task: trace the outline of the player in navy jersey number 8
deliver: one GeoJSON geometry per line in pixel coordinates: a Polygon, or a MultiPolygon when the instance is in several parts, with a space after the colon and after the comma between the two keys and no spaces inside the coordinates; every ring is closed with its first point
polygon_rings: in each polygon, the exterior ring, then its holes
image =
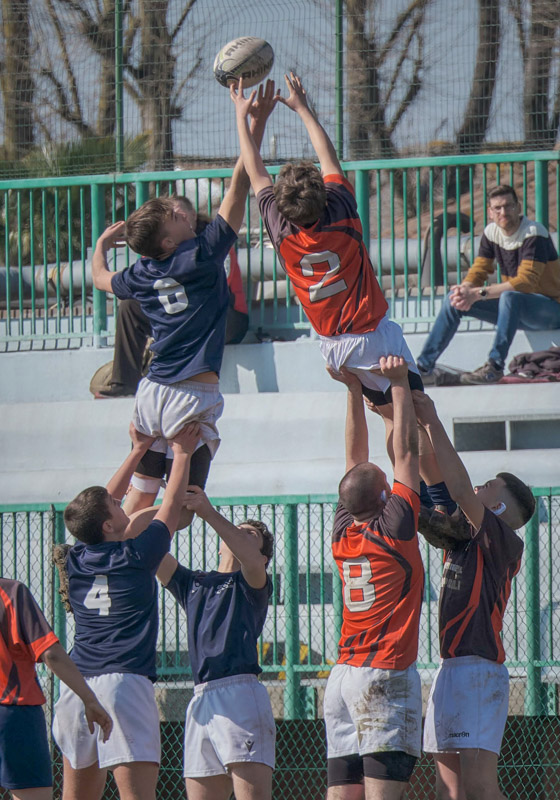
{"type": "Polygon", "coordinates": [[[112,769],[121,800],[154,800],[160,757],[159,717],[153,687],[156,676],[156,646],[158,622],[156,569],[169,549],[171,535],[176,531],[188,483],[190,459],[199,441],[199,426],[192,422],[171,441],[174,457],[169,481],[162,503],[155,515],[152,508],[129,518],[119,505],[133,470],[153,440],[130,428],[134,447],[106,488],[90,487],[79,494],[66,508],[64,517],[67,528],[79,541],[68,553],[67,563],[69,598],[75,618],[75,639],[71,657],[111,714],[114,724],[110,745],[90,733],[85,725],[75,696],[63,689],[56,705],[53,731],[64,758],[64,800],[99,800],[103,793],[108,769],[112,769]]]}
{"type": "Polygon", "coordinates": [[[266,569],[273,552],[272,536],[263,522],[250,520],[236,527],[213,508],[205,494],[197,487],[189,487],[193,492],[187,499],[188,507],[215,529],[221,539],[219,567],[217,571],[206,572],[184,568],[169,553],[162,561],[157,576],[185,610],[187,618],[189,655],[195,684],[195,694],[187,709],[184,748],[186,789],[189,800],[228,800],[233,790],[237,800],[270,800],[275,751],[275,726],[268,692],[257,679],[260,669],[257,656],[257,640],[263,629],[272,588],[266,569]]]}
{"type": "Polygon", "coordinates": [[[379,406],[390,401],[390,382],[382,375],[371,371],[379,366],[379,357],[394,354],[403,356],[408,364],[411,387],[421,389],[422,382],[400,327],[386,316],[388,307],[375,275],[364,241],[353,188],[344,175],[334,148],[326,132],[309,109],[305,90],[299,78],[292,73],[287,79],[288,98],[278,96],[278,100],[298,114],[305,126],[320,163],[321,172],[310,162],[283,165],[274,186],[247,125],[247,119],[253,95],[246,99],[243,94],[243,82],[231,87],[231,96],[236,108],[237,124],[243,159],[259,204],[259,209],[272,243],[311,324],[320,336],[322,353],[329,365],[337,371],[342,364],[359,376],[365,394],[379,406]]]}
{"type": "MultiPolygon", "coordinates": [[[[137,298],[150,323],[154,340],[152,347],[154,354],[148,373],[138,386],[133,417],[134,426],[146,435],[164,437],[152,446],[158,453],[166,451],[165,439],[173,438],[186,423],[193,421],[200,423],[201,443],[193,459],[193,470],[200,484],[204,485],[211,459],[219,446],[219,436],[216,424],[224,406],[218,385],[225,342],[226,317],[229,305],[229,294],[224,262],[235,241],[243,219],[249,182],[240,158],[234,169],[231,184],[223,199],[216,217],[199,235],[195,234],[189,215],[177,207],[172,198],[158,198],[148,201],[130,215],[126,222],[118,222],[108,227],[98,239],[92,262],[92,276],[96,288],[113,293],[120,299],[137,298]],[[142,256],[132,267],[116,273],[109,271],[107,253],[124,241],[142,256]]],[[[268,117],[274,105],[274,82],[268,81],[265,88],[261,87],[251,110],[254,136],[260,145],[268,117]]],[[[138,497],[135,509],[126,506],[131,511],[151,505],[154,486],[148,475],[144,498],[138,497]]]]}
{"type": "Polygon", "coordinates": [[[394,423],[391,446],[394,453],[394,482],[391,488],[383,471],[368,461],[368,433],[360,381],[348,369],[330,373],[348,387],[346,430],[346,473],[340,484],[332,538],[332,551],[343,583],[343,617],[338,660],[329,677],[324,699],[328,768],[328,800],[399,800],[403,795],[420,752],[422,709],[420,680],[416,668],[419,622],[424,580],[424,572],[418,544],[417,525],[419,506],[419,470],[417,426],[408,379],[406,361],[401,357],[381,357],[381,370],[386,379],[391,381],[394,423]]]}

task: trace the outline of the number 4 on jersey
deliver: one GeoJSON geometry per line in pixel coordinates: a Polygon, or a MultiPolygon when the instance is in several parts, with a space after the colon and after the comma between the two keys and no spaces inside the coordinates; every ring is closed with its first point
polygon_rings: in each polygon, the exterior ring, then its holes
{"type": "Polygon", "coordinates": [[[111,599],[108,590],[108,581],[106,575],[96,575],[92,587],[88,592],[84,600],[84,604],[86,608],[99,611],[99,616],[105,616],[109,615],[109,610],[111,606],[111,599]]]}

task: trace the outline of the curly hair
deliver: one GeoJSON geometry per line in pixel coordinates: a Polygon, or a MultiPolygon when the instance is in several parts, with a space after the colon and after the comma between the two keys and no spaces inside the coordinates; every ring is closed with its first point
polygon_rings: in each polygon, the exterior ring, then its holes
{"type": "Polygon", "coordinates": [[[265,524],[260,520],[248,519],[239,524],[249,526],[261,533],[263,541],[261,552],[267,559],[266,564],[267,567],[273,555],[274,549],[274,539],[273,535],[265,524]]]}
{"type": "Polygon", "coordinates": [[[274,187],[274,193],[278,210],[288,221],[298,225],[310,225],[318,220],[325,208],[327,195],[322,175],[315,165],[309,161],[285,164],[281,169],[274,187]]]}

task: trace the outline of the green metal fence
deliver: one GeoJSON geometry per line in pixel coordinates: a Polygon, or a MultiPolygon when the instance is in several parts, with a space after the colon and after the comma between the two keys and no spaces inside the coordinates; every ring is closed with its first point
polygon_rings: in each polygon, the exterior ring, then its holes
{"type": "MultiPolygon", "coordinates": [[[[116,303],[92,287],[90,267],[91,249],[106,224],[125,217],[150,196],[176,192],[190,196],[200,210],[215,214],[232,169],[153,173],[100,175],[83,177],[0,181],[0,341],[6,345],[92,342],[103,346],[114,330],[116,303]]],[[[532,153],[347,162],[344,167],[355,184],[360,214],[375,271],[389,301],[391,315],[397,322],[415,324],[433,321],[439,301],[450,284],[460,281],[476,251],[477,239],[486,223],[486,191],[500,181],[516,186],[524,211],[556,232],[560,225],[560,151],[532,153]]],[[[254,201],[247,202],[246,220],[238,250],[250,312],[250,325],[253,330],[309,331],[309,325],[264,234],[254,201]]],[[[116,267],[120,269],[136,258],[131,252],[114,253],[116,267]]]]}
{"type": "MultiPolygon", "coordinates": [[[[330,554],[330,533],[335,502],[334,496],[215,498],[220,510],[235,523],[247,518],[261,518],[275,533],[275,550],[270,569],[275,584],[267,621],[259,646],[264,682],[268,688],[278,726],[277,765],[274,781],[274,798],[322,800],[326,784],[325,751],[322,718],[322,699],[328,673],[336,658],[341,615],[341,585],[330,554]]],[[[525,550],[522,568],[515,581],[504,621],[504,641],[510,674],[510,714],[499,764],[500,778],[505,795],[512,800],[560,800],[560,726],[557,715],[560,678],[560,577],[555,566],[560,556],[560,486],[535,489],[538,512],[523,533],[525,550]]],[[[56,592],[58,579],[49,560],[53,544],[65,540],[61,506],[0,507],[0,574],[27,583],[64,644],[71,648],[73,637],[73,618],[65,614],[56,592]]],[[[182,737],[185,708],[193,690],[188,660],[185,616],[162,589],[158,649],[159,676],[156,688],[161,720],[163,755],[158,798],[182,798],[182,737]]],[[[418,664],[425,698],[438,662],[437,603],[442,567],[441,553],[421,542],[427,582],[421,618],[418,664]]],[[[217,564],[217,541],[214,532],[200,521],[175,536],[171,550],[184,565],[207,570],[217,564]]],[[[429,760],[425,755],[416,767],[407,798],[434,798],[434,774],[429,760]]],[[[56,685],[41,667],[49,715],[56,695],[56,685]]],[[[58,788],[61,774],[59,756],[53,748],[58,788]]],[[[107,784],[106,799],[116,797],[114,786],[107,784]]]]}

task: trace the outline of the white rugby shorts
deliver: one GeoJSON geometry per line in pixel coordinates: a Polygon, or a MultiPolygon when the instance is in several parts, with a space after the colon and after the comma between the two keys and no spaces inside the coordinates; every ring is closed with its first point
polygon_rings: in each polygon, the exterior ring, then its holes
{"type": "Polygon", "coordinates": [[[421,684],[415,663],[404,670],[390,670],[354,666],[346,664],[335,664],[328,679],[324,700],[324,715],[327,738],[327,755],[328,759],[357,754],[365,755],[382,751],[402,751],[416,757],[420,757],[422,716],[421,684]]]}
{"type": "Polygon", "coordinates": [[[195,686],[195,693],[187,708],[184,747],[184,777],[198,778],[228,773],[228,765],[241,762],[263,763],[274,769],[275,759],[275,724],[268,692],[255,675],[244,674],[215,680],[195,686]]]}
{"type": "Polygon", "coordinates": [[[143,378],[137,388],[133,418],[134,426],[142,433],[152,436],[157,435],[161,437],[152,444],[150,449],[160,452],[167,452],[167,440],[172,438],[186,425],[191,422],[198,422],[200,426],[200,445],[207,444],[213,458],[220,444],[217,422],[223,411],[224,401],[218,385],[188,380],[166,385],[143,378]]]}
{"type": "Polygon", "coordinates": [[[423,748],[427,753],[456,752],[462,749],[482,749],[499,754],[508,713],[509,693],[509,675],[505,666],[477,656],[465,656],[456,658],[443,659],[432,684],[426,712],[423,748]]]}
{"type": "Polygon", "coordinates": [[[74,769],[86,768],[98,762],[101,768],[109,767],[124,763],[143,761],[159,763],[161,755],[159,716],[152,682],[144,676],[126,673],[111,673],[99,676],[86,677],[86,681],[113,720],[113,727],[109,740],[104,744],[101,729],[97,725],[93,734],[89,732],[82,702],[78,696],[62,683],[60,697],[55,706],[55,715],[53,723],[53,735],[61,751],[74,769]]]}
{"type": "Polygon", "coordinates": [[[402,330],[400,326],[385,316],[380,322],[375,331],[358,334],[345,334],[329,337],[320,336],[320,348],[328,366],[339,372],[342,365],[358,376],[363,385],[377,391],[386,392],[390,386],[390,381],[382,376],[374,374],[369,370],[379,368],[379,357],[391,355],[402,356],[408,364],[409,370],[418,374],[418,369],[404,338],[402,330]]]}

